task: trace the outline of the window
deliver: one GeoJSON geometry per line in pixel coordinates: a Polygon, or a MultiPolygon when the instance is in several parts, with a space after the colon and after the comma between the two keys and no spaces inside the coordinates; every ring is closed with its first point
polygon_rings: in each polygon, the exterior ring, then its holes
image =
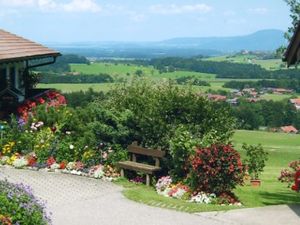
{"type": "Polygon", "coordinates": [[[7,84],[6,79],[6,69],[4,68],[0,68],[0,91],[1,91],[6,88],[7,84]]]}
{"type": "Polygon", "coordinates": [[[10,75],[10,87],[15,87],[15,83],[16,79],[15,74],[15,67],[10,67],[10,73],[9,71],[10,75]]]}

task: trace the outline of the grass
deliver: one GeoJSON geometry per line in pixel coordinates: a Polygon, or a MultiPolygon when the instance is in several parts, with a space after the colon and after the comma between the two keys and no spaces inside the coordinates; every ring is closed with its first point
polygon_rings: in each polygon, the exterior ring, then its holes
{"type": "MultiPolygon", "coordinates": [[[[288,163],[291,161],[299,159],[300,153],[300,135],[295,135],[279,133],[274,133],[258,131],[247,131],[241,130],[236,132],[233,138],[233,144],[238,151],[241,151],[241,147],[244,142],[251,144],[256,144],[261,143],[265,150],[269,152],[269,159],[264,171],[261,176],[262,184],[260,188],[254,188],[248,185],[237,187],[235,193],[243,204],[243,207],[256,207],[283,204],[300,204],[299,194],[290,190],[285,184],[280,183],[277,179],[280,173],[281,169],[286,168],[288,163]]],[[[148,187],[144,185],[137,185],[122,179],[116,182],[117,183],[125,187],[123,194],[129,199],[149,205],[159,207],[192,213],[196,212],[215,211],[236,209],[242,207],[230,206],[209,205],[190,203],[182,200],[178,200],[164,197],[157,194],[156,193],[153,187],[148,187]]],[[[241,156],[243,157],[243,152],[241,152],[241,156]]]]}
{"type": "Polygon", "coordinates": [[[254,60],[253,63],[256,64],[260,65],[263,68],[269,70],[276,70],[283,69],[282,65],[284,64],[281,59],[270,59],[266,60],[254,60]]]}
{"type": "Polygon", "coordinates": [[[283,99],[288,99],[292,98],[293,95],[285,94],[265,94],[261,96],[261,99],[267,100],[280,101],[285,100],[283,99]]]}
{"type": "Polygon", "coordinates": [[[281,59],[264,59],[266,60],[258,59],[255,55],[247,54],[246,55],[242,55],[226,56],[222,56],[207,58],[206,60],[214,61],[219,62],[225,61],[227,62],[238,63],[255,64],[259,65],[263,68],[267,70],[277,70],[283,68],[281,67],[283,63],[281,59]]]}
{"type": "Polygon", "coordinates": [[[90,88],[91,88],[95,91],[101,91],[106,92],[115,84],[109,83],[104,83],[100,84],[92,83],[78,84],[59,83],[55,84],[38,84],[37,88],[51,88],[59,90],[64,93],[68,93],[80,91],[86,91],[90,88]]]}
{"type": "Polygon", "coordinates": [[[197,77],[201,79],[208,80],[215,79],[216,75],[212,74],[194,72],[186,71],[179,71],[167,73],[159,73],[158,70],[151,66],[141,66],[130,64],[114,63],[116,64],[110,63],[93,63],[89,65],[83,64],[71,64],[71,72],[79,72],[83,74],[94,74],[105,73],[110,75],[115,78],[127,78],[135,74],[136,71],[139,70],[143,71],[143,76],[152,78],[157,79],[175,79],[179,77],[188,76],[193,76],[197,77]]]}

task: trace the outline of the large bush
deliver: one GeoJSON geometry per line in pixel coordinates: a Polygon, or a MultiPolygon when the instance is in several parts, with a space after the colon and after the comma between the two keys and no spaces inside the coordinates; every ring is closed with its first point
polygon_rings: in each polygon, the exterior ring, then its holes
{"type": "Polygon", "coordinates": [[[169,139],[173,136],[175,131],[179,126],[184,125],[189,132],[197,138],[202,139],[209,133],[211,137],[209,141],[217,143],[219,142],[226,143],[232,134],[235,120],[230,116],[229,109],[225,105],[209,101],[204,97],[194,92],[191,87],[182,88],[172,84],[171,82],[164,82],[158,83],[152,82],[148,82],[144,80],[136,80],[130,84],[126,84],[118,87],[109,93],[111,97],[107,104],[108,108],[123,112],[129,109],[133,114],[133,120],[129,127],[132,131],[135,139],[149,146],[155,147],[160,146],[165,149],[169,149],[169,139]]]}
{"type": "Polygon", "coordinates": [[[26,186],[22,185],[17,185],[11,184],[5,181],[0,181],[0,224],[8,224],[37,225],[43,225],[50,224],[50,220],[46,213],[44,204],[33,195],[30,188],[26,186]]]}
{"type": "Polygon", "coordinates": [[[235,186],[243,183],[243,179],[244,169],[240,157],[239,153],[235,150],[229,145],[213,145],[206,148],[198,148],[193,156],[191,156],[191,171],[189,176],[188,181],[191,187],[196,191],[201,191],[218,194],[230,192],[235,186]]]}

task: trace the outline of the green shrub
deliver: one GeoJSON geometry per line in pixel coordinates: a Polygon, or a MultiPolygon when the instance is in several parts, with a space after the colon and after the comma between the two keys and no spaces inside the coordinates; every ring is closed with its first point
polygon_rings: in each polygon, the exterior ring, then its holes
{"type": "Polygon", "coordinates": [[[170,165],[170,174],[172,177],[173,181],[177,182],[180,181],[184,180],[189,172],[189,158],[193,153],[197,144],[197,140],[195,140],[190,132],[186,130],[183,126],[182,126],[177,129],[176,128],[175,134],[171,137],[170,142],[170,155],[171,157],[169,165],[170,165]]]}
{"type": "Polygon", "coordinates": [[[268,159],[268,153],[265,151],[264,150],[261,144],[257,145],[248,145],[244,143],[242,147],[242,148],[246,153],[246,158],[245,162],[247,166],[248,171],[252,179],[258,179],[261,172],[263,172],[265,165],[265,164],[268,159]]]}

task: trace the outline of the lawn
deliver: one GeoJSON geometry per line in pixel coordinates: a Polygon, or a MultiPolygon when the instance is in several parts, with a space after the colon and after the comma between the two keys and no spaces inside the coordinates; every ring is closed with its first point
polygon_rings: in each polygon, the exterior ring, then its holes
{"type": "MultiPolygon", "coordinates": [[[[296,135],[255,131],[242,131],[237,131],[233,137],[233,143],[237,150],[241,151],[241,147],[244,142],[248,144],[256,144],[261,143],[265,149],[265,150],[269,152],[269,158],[264,173],[261,175],[262,183],[261,187],[257,188],[253,188],[247,184],[241,187],[239,187],[234,191],[243,204],[243,207],[257,207],[270,205],[287,204],[300,204],[300,197],[298,193],[292,191],[284,184],[280,183],[277,179],[280,173],[281,169],[286,168],[289,162],[300,158],[300,135],[296,135]]],[[[136,185],[127,181],[122,180],[117,182],[125,187],[124,194],[129,199],[153,206],[154,206],[188,212],[193,212],[214,211],[235,209],[240,207],[228,206],[208,205],[189,203],[182,200],[177,200],[164,197],[158,195],[153,188],[147,187],[144,185],[136,185]]],[[[243,156],[243,152],[241,152],[242,158],[243,156]]]]}

